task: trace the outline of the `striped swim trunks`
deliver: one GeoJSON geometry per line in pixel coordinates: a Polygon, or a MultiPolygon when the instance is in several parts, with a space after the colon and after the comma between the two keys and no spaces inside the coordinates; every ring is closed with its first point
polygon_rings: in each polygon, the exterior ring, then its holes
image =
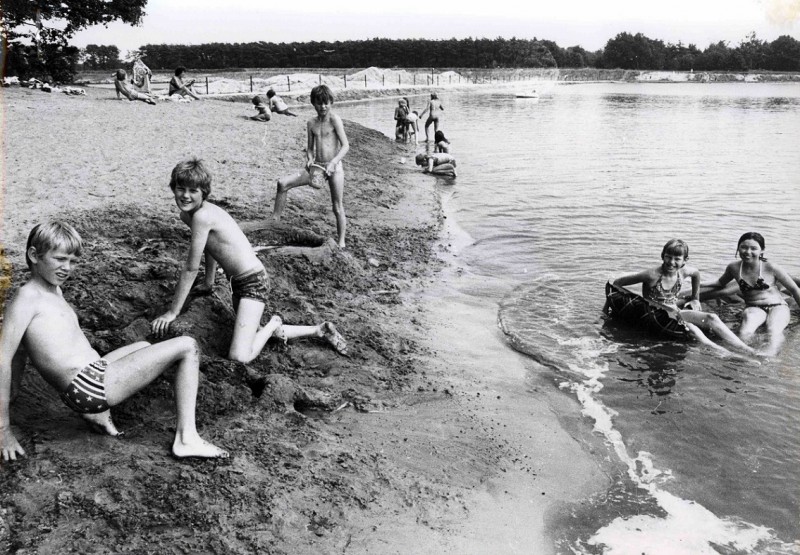
{"type": "Polygon", "coordinates": [[[67,388],[60,396],[63,402],[70,408],[79,413],[100,413],[109,409],[106,399],[104,379],[105,379],[105,371],[109,363],[106,359],[100,359],[82,369],[67,388]]]}

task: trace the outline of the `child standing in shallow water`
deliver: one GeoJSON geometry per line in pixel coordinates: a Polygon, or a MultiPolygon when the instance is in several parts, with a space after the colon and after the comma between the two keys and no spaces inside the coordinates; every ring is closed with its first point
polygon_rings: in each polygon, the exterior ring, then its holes
{"type": "Polygon", "coordinates": [[[431,99],[424,111],[420,114],[420,118],[427,113],[429,114],[425,124],[426,142],[430,142],[429,133],[429,128],[431,124],[434,124],[434,132],[439,131],[439,123],[440,115],[444,110],[442,103],[438,100],[438,96],[435,92],[431,94],[431,99]]]}
{"type": "Polygon", "coordinates": [[[349,143],[344,130],[341,118],[331,110],[335,98],[327,85],[320,85],[311,90],[310,100],[318,115],[307,122],[307,159],[304,169],[298,173],[278,179],[273,215],[274,220],[279,221],[286,204],[288,191],[293,188],[305,185],[310,185],[317,188],[328,181],[333,209],[336,221],[339,248],[345,248],[346,218],[343,202],[344,174],[342,160],[349,150],[349,143]]]}
{"type": "Polygon", "coordinates": [[[716,314],[700,311],[699,293],[700,287],[700,274],[698,270],[685,264],[689,254],[689,247],[683,240],[673,239],[665,244],[661,252],[662,264],[658,267],[618,278],[612,283],[621,287],[642,283],[642,295],[646,298],[664,305],[669,309],[673,316],[681,320],[692,335],[705,345],[727,353],[728,351],[709,340],[700,329],[711,330],[724,341],[740,351],[751,354],[756,352],[735,335],[716,314]],[[692,288],[689,301],[679,298],[683,280],[691,277],[692,288]],[[689,310],[683,308],[688,306],[689,310]]]}
{"type": "Polygon", "coordinates": [[[769,344],[763,354],[770,356],[777,354],[783,344],[784,336],[783,332],[790,320],[790,310],[782,294],[777,288],[777,284],[782,284],[800,306],[800,289],[793,278],[777,265],[764,258],[765,241],[762,235],[756,232],[747,232],[740,237],[737,246],[737,254],[742,260],[731,262],[718,280],[702,285],[712,290],[721,289],[732,280],[736,280],[745,303],[745,308],[742,314],[742,322],[738,333],[742,340],[750,341],[755,333],[762,325],[766,325],[769,344]]]}

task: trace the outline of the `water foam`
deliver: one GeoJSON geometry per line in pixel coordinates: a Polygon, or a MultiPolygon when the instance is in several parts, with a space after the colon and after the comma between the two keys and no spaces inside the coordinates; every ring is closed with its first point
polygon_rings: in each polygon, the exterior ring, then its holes
{"type": "MultiPolygon", "coordinates": [[[[613,427],[613,420],[617,413],[599,401],[595,395],[603,388],[602,380],[608,371],[608,364],[598,357],[616,352],[617,346],[600,338],[583,337],[560,340],[561,344],[573,354],[575,361],[568,364],[571,376],[582,375],[585,379],[578,381],[566,381],[559,384],[562,389],[568,389],[576,395],[582,407],[582,414],[594,421],[593,430],[602,435],[620,460],[627,468],[627,475],[637,488],[648,493],[667,516],[640,515],[617,518],[596,532],[584,545],[602,546],[606,555],[639,555],[643,553],[650,555],[719,555],[715,545],[750,553],[766,543],[776,546],[776,542],[769,528],[718,517],[709,510],[693,501],[680,498],[662,489],[660,485],[672,479],[672,471],[656,469],[650,453],[641,450],[635,457],[630,455],[620,432],[613,427]]],[[[778,548],[792,554],[792,546],[783,544],[778,548]]],[[[586,553],[576,545],[576,553],[586,553]]]]}

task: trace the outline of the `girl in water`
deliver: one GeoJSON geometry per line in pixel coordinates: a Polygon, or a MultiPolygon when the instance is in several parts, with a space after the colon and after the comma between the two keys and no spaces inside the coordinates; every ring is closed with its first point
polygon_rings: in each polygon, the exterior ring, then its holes
{"type": "Polygon", "coordinates": [[[429,114],[425,124],[426,142],[430,142],[429,133],[429,126],[433,123],[435,132],[439,130],[439,122],[440,114],[444,109],[441,103],[438,99],[438,95],[435,92],[431,94],[431,99],[424,111],[420,114],[420,118],[427,113],[429,114]]]}
{"type": "Polygon", "coordinates": [[[442,131],[435,131],[435,135],[434,139],[435,143],[434,152],[450,153],[450,142],[446,138],[442,131]]]}
{"type": "Polygon", "coordinates": [[[778,289],[778,284],[782,285],[800,306],[800,289],[793,278],[777,265],[764,258],[765,241],[762,235],[756,232],[748,232],[741,236],[737,244],[737,254],[741,260],[731,262],[718,280],[703,284],[704,289],[718,290],[723,289],[730,281],[735,280],[745,304],[738,334],[743,341],[749,342],[757,330],[765,324],[768,337],[768,347],[761,353],[772,357],[779,352],[784,340],[783,332],[789,322],[791,312],[782,294],[778,289]]]}
{"type": "Polygon", "coordinates": [[[726,349],[714,343],[706,337],[701,329],[711,330],[724,341],[737,350],[754,355],[755,351],[734,334],[716,314],[701,311],[699,299],[700,281],[700,274],[697,269],[686,265],[689,253],[688,245],[683,240],[673,239],[665,244],[661,252],[662,264],[658,267],[618,278],[612,283],[621,287],[641,283],[643,297],[664,305],[672,316],[680,320],[694,337],[704,344],[724,353],[729,353],[726,349]],[[688,301],[679,295],[685,278],[691,278],[691,294],[688,301]]]}

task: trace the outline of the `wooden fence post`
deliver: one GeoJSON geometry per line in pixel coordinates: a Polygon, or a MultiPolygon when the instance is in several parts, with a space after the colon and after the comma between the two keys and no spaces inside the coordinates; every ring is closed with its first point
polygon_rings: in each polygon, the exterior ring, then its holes
{"type": "Polygon", "coordinates": [[[343,77],[344,81],[344,88],[347,88],[347,77],[345,73],[343,77]]]}
{"type": "Polygon", "coordinates": [[[288,91],[292,91],[291,90],[290,78],[288,74],[287,77],[287,85],[288,91]]]}
{"type": "Polygon", "coordinates": [[[206,77],[205,79],[206,91],[207,96],[209,93],[208,81],[208,77],[206,77]]]}
{"type": "Polygon", "coordinates": [[[252,94],[253,90],[253,79],[251,74],[249,78],[250,82],[250,91],[252,94]]]}
{"type": "Polygon", "coordinates": [[[365,73],[364,80],[365,84],[365,88],[367,88],[367,76],[365,73]]]}

